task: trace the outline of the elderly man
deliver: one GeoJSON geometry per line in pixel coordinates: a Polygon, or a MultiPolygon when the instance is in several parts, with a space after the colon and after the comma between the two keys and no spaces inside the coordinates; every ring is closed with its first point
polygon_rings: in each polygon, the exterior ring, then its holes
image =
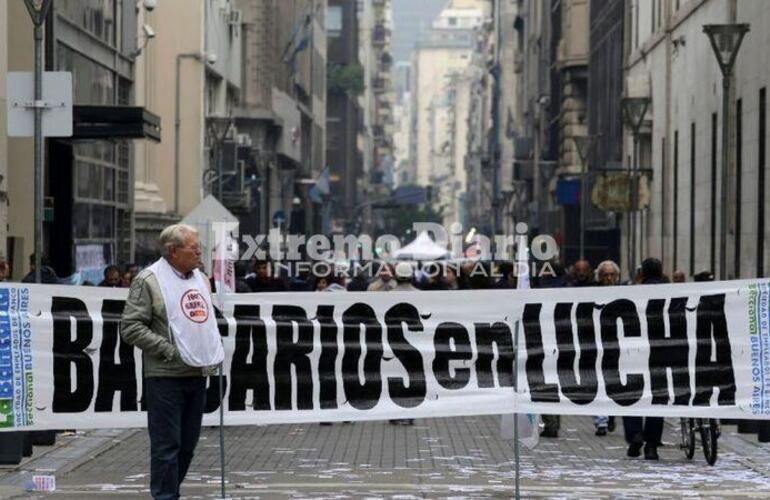
{"type": "Polygon", "coordinates": [[[178,499],[180,495],[180,486],[188,470],[199,437],[206,396],[206,376],[224,359],[224,353],[215,318],[208,279],[197,269],[200,263],[201,251],[197,231],[189,226],[178,224],[165,228],[160,235],[162,258],[136,276],[131,285],[122,319],[121,334],[125,341],[140,348],[143,355],[144,386],[151,449],[150,492],[155,500],[178,499]]]}

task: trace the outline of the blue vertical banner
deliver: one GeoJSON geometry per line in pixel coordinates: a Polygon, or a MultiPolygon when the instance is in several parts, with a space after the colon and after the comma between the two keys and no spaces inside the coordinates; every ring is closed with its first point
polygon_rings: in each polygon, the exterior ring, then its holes
{"type": "Polygon", "coordinates": [[[0,428],[28,426],[33,424],[34,404],[34,389],[31,327],[28,313],[29,303],[29,288],[1,288],[0,293],[0,428]]]}
{"type": "Polygon", "coordinates": [[[760,282],[749,286],[748,320],[751,351],[751,368],[752,382],[751,407],[754,415],[770,415],[770,374],[770,285],[766,282],[760,282]]]}

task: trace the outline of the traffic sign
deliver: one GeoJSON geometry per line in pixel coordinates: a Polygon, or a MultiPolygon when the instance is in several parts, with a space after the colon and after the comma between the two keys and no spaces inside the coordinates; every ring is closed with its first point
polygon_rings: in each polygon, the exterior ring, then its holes
{"type": "Polygon", "coordinates": [[[72,101],[72,72],[43,72],[42,98],[39,102],[34,100],[34,74],[30,72],[9,72],[7,76],[7,128],[9,137],[34,137],[34,108],[42,108],[42,137],[71,137],[73,128],[72,101]]]}

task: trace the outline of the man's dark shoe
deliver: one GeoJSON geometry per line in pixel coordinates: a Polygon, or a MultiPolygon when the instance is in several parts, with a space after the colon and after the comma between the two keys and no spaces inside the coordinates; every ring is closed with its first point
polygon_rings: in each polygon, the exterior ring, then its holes
{"type": "Polygon", "coordinates": [[[641,442],[635,441],[630,444],[627,451],[627,456],[633,458],[639,457],[640,456],[640,452],[643,446],[643,442],[641,442]]]}
{"type": "Polygon", "coordinates": [[[659,460],[659,456],[657,451],[657,447],[648,445],[644,447],[644,456],[645,460],[659,460]]]}
{"type": "Polygon", "coordinates": [[[558,438],[558,432],[557,430],[549,429],[545,429],[540,433],[540,437],[549,438],[558,438]]]}
{"type": "Polygon", "coordinates": [[[616,428],[615,418],[614,416],[610,416],[609,419],[607,429],[610,432],[614,432],[614,431],[616,428]]]}
{"type": "Polygon", "coordinates": [[[607,434],[607,427],[600,427],[596,429],[595,435],[598,436],[606,436],[607,434]]]}

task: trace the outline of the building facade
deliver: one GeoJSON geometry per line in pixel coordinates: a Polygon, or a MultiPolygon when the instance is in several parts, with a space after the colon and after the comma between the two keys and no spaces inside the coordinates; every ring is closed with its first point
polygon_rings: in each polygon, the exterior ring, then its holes
{"type": "Polygon", "coordinates": [[[241,98],[242,75],[243,15],[233,0],[171,0],[159,3],[154,10],[138,9],[137,40],[141,50],[136,52],[136,101],[159,115],[164,124],[161,143],[157,144],[139,144],[136,149],[135,199],[136,217],[137,260],[144,265],[157,256],[156,240],[160,230],[171,222],[178,221],[193,210],[206,195],[212,194],[237,215],[246,217],[250,213],[249,198],[241,193],[245,173],[236,153],[239,136],[234,117],[236,107],[241,98]]]}
{"type": "Polygon", "coordinates": [[[327,18],[328,59],[327,88],[327,140],[326,163],[329,169],[330,189],[330,199],[326,202],[331,204],[331,229],[335,232],[343,232],[353,225],[356,208],[363,200],[358,190],[358,180],[363,174],[361,162],[363,153],[359,148],[359,126],[362,119],[362,111],[358,100],[365,90],[364,69],[359,60],[359,14],[357,4],[343,0],[331,0],[328,5],[327,18]]]}
{"type": "MultiPolygon", "coordinates": [[[[145,139],[147,127],[153,128],[152,139],[158,140],[159,121],[134,105],[134,62],[137,26],[136,4],[129,1],[104,2],[95,0],[78,1],[66,0],[53,2],[45,26],[45,67],[47,71],[66,71],[72,73],[74,110],[73,137],[46,139],[46,204],[49,208],[44,224],[44,247],[58,276],[100,281],[103,267],[111,263],[127,263],[134,259],[133,174],[133,139],[145,139]],[[118,126],[118,119],[126,126],[118,126]]],[[[8,172],[8,191],[16,194],[8,199],[8,251],[13,260],[14,276],[18,278],[26,271],[27,257],[34,249],[34,211],[32,138],[12,138],[7,141],[7,161],[15,167],[8,172]]],[[[7,16],[6,46],[14,49],[8,51],[7,71],[31,71],[33,66],[32,24],[23,2],[9,2],[2,7],[7,16]]]]}
{"type": "Polygon", "coordinates": [[[520,0],[514,24],[517,38],[517,52],[514,58],[514,71],[517,75],[517,100],[509,133],[513,136],[514,174],[514,191],[507,208],[516,220],[528,220],[531,233],[553,235],[560,247],[562,261],[572,263],[582,255],[594,265],[605,259],[619,260],[619,237],[616,215],[595,208],[590,201],[593,187],[600,173],[617,164],[610,145],[619,128],[619,96],[615,94],[623,43],[618,46],[618,14],[622,21],[623,6],[615,2],[590,2],[586,0],[550,0],[545,2],[520,0]],[[582,199],[585,199],[585,218],[581,217],[582,199]],[[581,250],[581,233],[585,236],[581,250]],[[615,32],[602,31],[615,27],[615,32]]]}
{"type": "Polygon", "coordinates": [[[325,167],[326,155],[326,72],[327,61],[326,0],[306,0],[295,2],[268,0],[253,1],[239,0],[245,22],[245,55],[243,71],[243,100],[235,112],[235,122],[239,132],[245,134],[241,143],[241,157],[250,151],[252,211],[255,215],[249,227],[262,232],[275,228],[296,233],[310,233],[320,228],[322,206],[313,202],[307,194],[325,167]]]}
{"type": "Polygon", "coordinates": [[[375,202],[387,199],[393,186],[394,159],[393,152],[393,136],[395,131],[393,113],[395,98],[393,83],[393,58],[391,52],[391,43],[393,24],[392,0],[364,0],[359,2],[359,61],[363,67],[365,88],[360,98],[360,105],[362,112],[360,146],[363,152],[363,171],[358,183],[358,191],[362,193],[365,199],[356,215],[358,222],[353,225],[355,232],[373,232],[381,228],[382,217],[378,217],[373,213],[375,202]]]}
{"type": "Polygon", "coordinates": [[[434,209],[441,213],[445,225],[464,221],[465,216],[467,180],[465,162],[468,151],[469,118],[471,110],[473,82],[484,74],[472,61],[474,53],[479,50],[478,37],[490,12],[489,3],[484,1],[452,1],[439,15],[425,38],[417,43],[412,60],[411,132],[410,159],[412,163],[412,176],[418,184],[432,187],[434,209]]]}
{"type": "MultiPolygon", "coordinates": [[[[707,269],[720,276],[720,253],[726,252],[725,276],[729,278],[763,277],[768,269],[767,184],[767,88],[770,82],[764,33],[770,24],[770,5],[761,1],[680,1],[631,2],[626,20],[626,48],[625,95],[646,95],[651,101],[639,142],[639,165],[652,169],[649,202],[637,216],[636,237],[623,225],[623,248],[635,242],[635,264],[645,256],[659,256],[668,272],[679,268],[689,275],[707,269]],[[751,31],[746,34],[736,60],[727,118],[731,124],[727,186],[721,184],[722,127],[725,119],[722,109],[722,76],[703,25],[734,23],[749,23],[751,31]],[[724,188],[727,202],[727,248],[720,248],[721,210],[724,188]]],[[[625,158],[632,158],[634,147],[630,129],[626,128],[623,144],[625,158]]]]}

